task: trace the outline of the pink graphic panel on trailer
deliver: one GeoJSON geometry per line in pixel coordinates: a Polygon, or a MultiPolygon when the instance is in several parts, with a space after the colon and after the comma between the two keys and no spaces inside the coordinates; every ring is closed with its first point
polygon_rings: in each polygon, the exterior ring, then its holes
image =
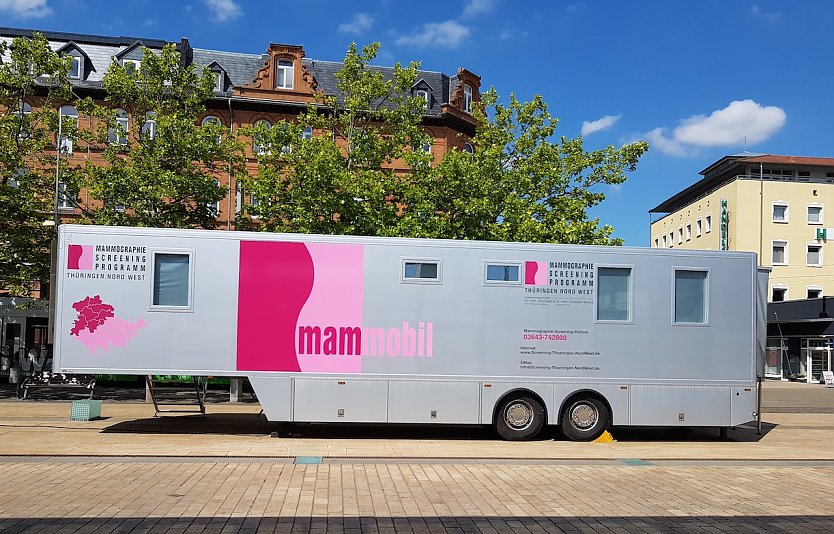
{"type": "Polygon", "coordinates": [[[237,337],[237,369],[249,371],[300,371],[295,345],[295,334],[298,317],[312,290],[314,278],[313,261],[305,245],[301,243],[241,241],[240,247],[239,291],[237,337]]]}
{"type": "Polygon", "coordinates": [[[364,251],[362,245],[335,244],[314,244],[306,245],[312,258],[315,271],[315,278],[312,291],[298,318],[298,327],[315,325],[321,328],[322,350],[320,354],[312,354],[308,351],[299,351],[298,361],[303,372],[361,373],[362,369],[360,347],[351,347],[353,354],[348,354],[345,349],[346,339],[344,329],[361,327],[363,323],[363,271],[364,251]],[[327,333],[327,327],[334,329],[327,333]]]}
{"type": "Polygon", "coordinates": [[[525,285],[548,285],[548,262],[541,262],[525,261],[525,285]]]}

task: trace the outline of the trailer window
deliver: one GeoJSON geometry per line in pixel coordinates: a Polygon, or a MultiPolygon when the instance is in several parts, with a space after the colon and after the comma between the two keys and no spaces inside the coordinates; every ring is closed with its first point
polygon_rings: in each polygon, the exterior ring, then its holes
{"type": "Polygon", "coordinates": [[[417,260],[405,259],[402,264],[402,282],[440,283],[440,276],[441,272],[439,260],[417,260]]]}
{"type": "Polygon", "coordinates": [[[154,253],[153,291],[152,300],[153,306],[168,307],[190,307],[190,254],[154,253]]]}
{"type": "Polygon", "coordinates": [[[596,321],[611,321],[628,322],[632,320],[631,275],[632,271],[631,267],[599,267],[597,271],[597,292],[596,321]]]}
{"type": "Polygon", "coordinates": [[[674,278],[674,322],[678,324],[704,324],[708,323],[707,310],[707,292],[708,272],[700,270],[686,270],[680,269],[675,271],[674,278]]]}
{"type": "Polygon", "coordinates": [[[520,284],[520,264],[516,263],[490,262],[485,262],[484,282],[489,285],[520,284]]]}

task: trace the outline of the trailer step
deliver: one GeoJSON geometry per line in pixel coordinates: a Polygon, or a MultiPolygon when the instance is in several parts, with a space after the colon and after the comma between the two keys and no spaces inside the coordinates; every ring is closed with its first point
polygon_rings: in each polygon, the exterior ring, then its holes
{"type": "Polygon", "coordinates": [[[205,377],[195,376],[191,376],[193,383],[193,390],[196,402],[188,404],[172,403],[163,403],[157,397],[158,391],[154,384],[152,374],[145,377],[146,381],[148,397],[154,405],[155,412],[154,417],[157,417],[161,413],[199,413],[205,416],[205,400],[208,382],[205,377]],[[196,409],[183,408],[189,406],[196,407],[196,409]],[[162,406],[168,406],[168,408],[162,408],[162,406]]]}

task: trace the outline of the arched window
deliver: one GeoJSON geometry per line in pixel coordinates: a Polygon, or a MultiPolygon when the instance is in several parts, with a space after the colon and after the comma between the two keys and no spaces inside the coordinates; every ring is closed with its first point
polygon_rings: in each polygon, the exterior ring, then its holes
{"type": "Polygon", "coordinates": [[[464,112],[471,113],[473,94],[472,88],[468,85],[464,85],[463,89],[464,93],[464,112]]]}
{"type": "MultiPolygon", "coordinates": [[[[223,125],[222,121],[218,117],[210,115],[206,117],[201,121],[201,126],[213,125],[215,124],[221,126],[223,125]]],[[[218,144],[221,142],[221,137],[219,134],[216,140],[218,144]]]]}
{"type": "Polygon", "coordinates": [[[128,122],[128,117],[125,111],[117,108],[113,127],[112,125],[108,130],[108,139],[111,144],[120,144],[122,145],[127,144],[128,122]]]}
{"type": "Polygon", "coordinates": [[[313,130],[311,126],[306,126],[302,132],[302,136],[301,134],[302,139],[311,139],[313,136],[313,130]]]}
{"type": "Polygon", "coordinates": [[[293,89],[294,65],[291,60],[282,60],[284,59],[276,61],[275,83],[275,87],[283,89],[293,89]]]}
{"type": "MultiPolygon", "coordinates": [[[[76,125],[78,118],[78,111],[74,106],[66,105],[60,108],[61,121],[62,131],[72,128],[76,125]]],[[[65,154],[71,154],[73,151],[73,140],[71,136],[62,133],[57,142],[58,149],[65,154]]]]}
{"type": "Polygon", "coordinates": [[[467,142],[464,145],[464,151],[469,154],[474,154],[474,149],[471,143],[467,142]]]}
{"type": "Polygon", "coordinates": [[[423,107],[426,109],[430,108],[429,107],[429,92],[426,90],[422,89],[416,91],[415,96],[422,99],[423,101],[423,107]]]}
{"type": "Polygon", "coordinates": [[[253,136],[253,153],[257,156],[269,153],[265,130],[269,130],[271,128],[271,124],[266,120],[261,119],[254,124],[256,131],[253,136]],[[263,130],[265,131],[258,131],[263,130]]]}
{"type": "Polygon", "coordinates": [[[156,118],[157,116],[155,112],[148,112],[145,116],[145,120],[142,126],[141,135],[149,139],[155,138],[157,134],[157,125],[156,118]]]}

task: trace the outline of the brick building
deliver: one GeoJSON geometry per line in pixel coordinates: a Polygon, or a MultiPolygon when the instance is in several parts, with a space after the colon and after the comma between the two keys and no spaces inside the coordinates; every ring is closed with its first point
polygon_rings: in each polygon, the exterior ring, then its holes
{"type": "MultiPolygon", "coordinates": [[[[338,95],[336,75],[342,63],[306,58],[303,46],[269,43],[264,53],[254,54],[193,48],[186,37],[175,43],[157,39],[77,34],[26,29],[0,28],[0,40],[9,42],[16,37],[29,37],[35,30],[45,36],[54,52],[72,57],[70,76],[74,92],[79,96],[89,96],[102,103],[106,94],[101,83],[108,68],[114,61],[138,69],[143,56],[143,47],[158,51],[168,44],[176,45],[184,64],[207,68],[214,74],[216,81],[214,96],[205,103],[207,109],[200,122],[218,121],[233,134],[241,128],[264,121],[270,125],[282,119],[291,119],[304,111],[309,103],[315,102],[317,93],[338,95]]],[[[480,77],[462,68],[453,76],[433,71],[419,71],[418,80],[411,89],[412,96],[426,98],[423,126],[432,139],[431,152],[438,161],[450,147],[472,151],[465,139],[474,135],[475,122],[471,114],[471,104],[480,100],[480,77]]],[[[246,198],[231,176],[220,173],[215,177],[231,192],[218,205],[218,228],[234,229],[236,216],[246,198]]],[[[71,138],[58,141],[73,163],[98,158],[95,149],[74,145],[71,138]]],[[[258,171],[252,142],[246,148],[247,168],[251,175],[258,171]]],[[[64,219],[76,213],[72,205],[64,199],[59,199],[59,212],[64,219]]],[[[60,109],[64,116],[84,121],[74,106],[66,105],[60,109]]],[[[385,67],[371,67],[390,77],[394,69],[385,67]]]]}

